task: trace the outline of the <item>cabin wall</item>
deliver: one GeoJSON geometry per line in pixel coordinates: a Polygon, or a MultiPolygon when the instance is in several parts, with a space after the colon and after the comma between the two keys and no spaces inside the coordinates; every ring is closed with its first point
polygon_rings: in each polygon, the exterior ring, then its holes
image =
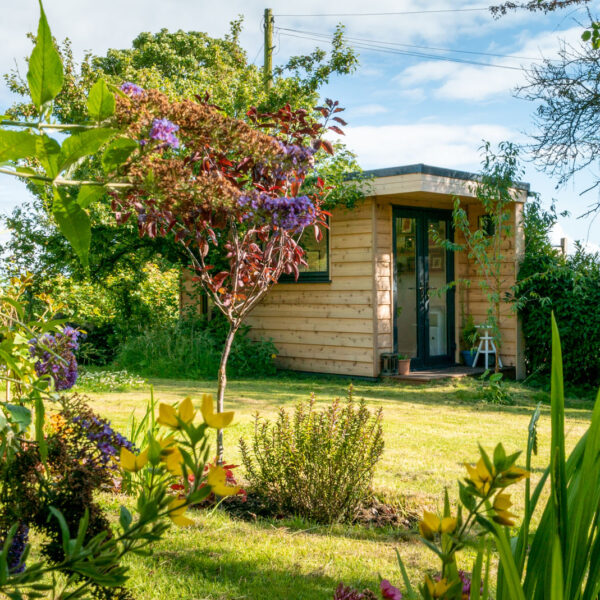
{"type": "Polygon", "coordinates": [[[367,199],[352,211],[337,209],[333,212],[330,225],[330,283],[278,283],[248,317],[247,323],[252,326],[251,335],[255,337],[271,338],[278,351],[277,363],[280,367],[303,371],[374,377],[377,373],[374,364],[378,358],[374,350],[374,328],[377,324],[373,312],[373,300],[379,287],[390,289],[390,276],[373,277],[373,258],[374,254],[373,203],[371,199],[367,199]]]}

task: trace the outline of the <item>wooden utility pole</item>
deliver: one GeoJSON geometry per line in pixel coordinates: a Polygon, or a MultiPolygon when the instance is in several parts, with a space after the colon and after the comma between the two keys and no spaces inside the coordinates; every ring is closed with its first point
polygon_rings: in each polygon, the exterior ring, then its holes
{"type": "Polygon", "coordinates": [[[272,62],[273,40],[273,24],[274,20],[272,12],[272,9],[267,8],[264,12],[264,58],[263,75],[265,92],[268,93],[272,86],[272,62]]]}

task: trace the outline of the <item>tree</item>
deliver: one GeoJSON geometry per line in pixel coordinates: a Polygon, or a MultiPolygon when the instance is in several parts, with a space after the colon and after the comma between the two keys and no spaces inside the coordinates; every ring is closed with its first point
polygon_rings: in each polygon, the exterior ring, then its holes
{"type": "Polygon", "coordinates": [[[497,17],[506,15],[509,11],[524,10],[531,12],[541,12],[545,14],[573,6],[578,5],[583,5],[588,4],[592,0],[530,0],[525,3],[517,3],[510,1],[490,7],[492,14],[497,17]]]}
{"type": "MultiPolygon", "coordinates": [[[[51,112],[58,123],[76,122],[87,117],[87,97],[91,88],[100,77],[117,86],[126,80],[147,88],[160,88],[172,100],[210,96],[211,102],[221,107],[228,115],[245,119],[247,110],[253,105],[264,111],[289,103],[293,106],[309,109],[317,103],[319,89],[333,75],[348,74],[357,67],[357,57],[353,50],[345,45],[341,27],[335,32],[330,54],[318,49],[306,56],[292,57],[287,64],[275,70],[273,88],[265,94],[260,68],[251,63],[239,42],[242,24],[241,19],[231,23],[230,31],[223,39],[213,38],[202,32],[170,32],[164,29],[156,33],[142,33],[134,40],[130,49],[108,51],[105,56],[86,55],[81,65],[75,63],[68,38],[60,47],[65,84],[54,100],[51,112]]],[[[117,227],[108,208],[108,200],[91,204],[88,208],[94,242],[89,258],[89,270],[84,269],[71,247],[57,229],[47,210],[53,203],[35,186],[29,185],[36,198],[32,203],[17,208],[6,222],[13,235],[3,246],[3,252],[16,258],[15,266],[24,266],[36,275],[34,286],[36,293],[55,277],[69,277],[103,287],[112,295],[114,268],[127,274],[119,283],[123,298],[129,298],[145,276],[143,266],[150,260],[168,270],[171,265],[186,265],[189,258],[183,248],[171,238],[140,237],[136,226],[130,223],[117,227]]],[[[360,179],[355,180],[343,196],[335,188],[346,172],[360,172],[354,156],[342,147],[333,157],[318,156],[320,177],[333,189],[327,200],[329,204],[344,203],[351,206],[363,196],[360,179]]],[[[28,82],[15,70],[6,77],[10,90],[24,98],[7,112],[14,118],[26,118],[36,110],[28,100],[28,82]]],[[[103,174],[98,155],[79,163],[75,172],[79,179],[95,179],[103,174]]],[[[227,264],[212,248],[209,261],[214,265],[227,264]]],[[[313,186],[317,179],[314,175],[307,184],[313,186]]],[[[118,306],[119,312],[127,312],[127,306],[118,306]]],[[[130,318],[130,328],[136,325],[130,318]]]]}

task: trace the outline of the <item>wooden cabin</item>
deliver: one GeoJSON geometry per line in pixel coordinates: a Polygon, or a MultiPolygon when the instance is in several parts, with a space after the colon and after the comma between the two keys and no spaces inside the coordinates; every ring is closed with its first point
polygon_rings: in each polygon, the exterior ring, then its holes
{"type": "MultiPolygon", "coordinates": [[[[338,208],[333,211],[328,234],[319,245],[309,235],[303,243],[309,262],[297,281],[280,281],[247,318],[254,336],[272,339],[278,350],[277,362],[280,367],[299,371],[375,377],[380,375],[382,353],[400,353],[410,357],[412,371],[459,364],[459,343],[463,317],[472,315],[476,323],[484,323],[487,311],[486,295],[477,282],[477,270],[464,252],[447,251],[434,241],[434,228],[438,236],[461,243],[461,235],[452,227],[452,207],[455,196],[460,198],[473,228],[477,228],[484,211],[474,194],[477,177],[471,173],[418,164],[366,172],[373,177],[372,194],[352,210],[338,208]],[[442,293],[435,291],[453,280],[471,280],[470,286],[460,284],[442,293]]],[[[524,243],[521,217],[529,189],[526,183],[515,187],[510,219],[513,234],[503,241],[503,286],[507,291],[514,284],[524,243]]],[[[504,366],[514,366],[517,378],[524,376],[523,345],[518,318],[511,305],[503,303],[501,326],[502,343],[501,356],[504,366]]]]}

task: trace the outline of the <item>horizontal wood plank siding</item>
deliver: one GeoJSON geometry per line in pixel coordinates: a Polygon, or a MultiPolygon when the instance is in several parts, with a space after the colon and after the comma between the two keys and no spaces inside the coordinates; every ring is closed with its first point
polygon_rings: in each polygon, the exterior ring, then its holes
{"type": "MultiPolygon", "coordinates": [[[[352,211],[341,209],[334,210],[330,222],[330,283],[279,283],[252,312],[248,318],[252,336],[272,339],[278,351],[277,363],[280,367],[303,371],[374,377],[374,366],[373,305],[374,282],[372,255],[373,235],[371,199],[367,199],[352,211]]],[[[389,287],[389,277],[379,274],[377,286],[384,288],[389,287]]]]}

